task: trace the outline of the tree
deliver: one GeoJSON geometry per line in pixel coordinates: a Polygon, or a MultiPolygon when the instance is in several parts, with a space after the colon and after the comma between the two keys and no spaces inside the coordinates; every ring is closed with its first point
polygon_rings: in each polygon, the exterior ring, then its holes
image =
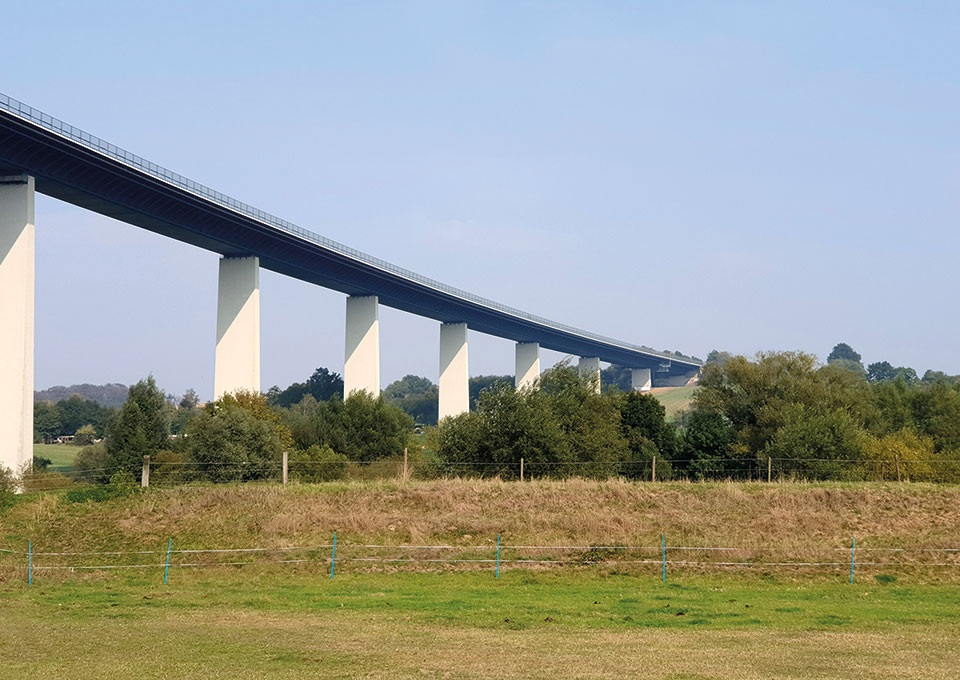
{"type": "Polygon", "coordinates": [[[861,361],[861,355],[846,343],[841,342],[834,346],[827,359],[828,363],[840,360],[850,361],[859,364],[861,361]]]}
{"type": "Polygon", "coordinates": [[[867,380],[872,383],[892,381],[896,378],[896,372],[893,366],[887,361],[882,361],[873,363],[867,366],[867,380]]]}
{"type": "Polygon", "coordinates": [[[196,474],[214,481],[245,481],[279,475],[283,445],[282,434],[275,423],[259,418],[256,413],[233,400],[203,409],[187,426],[184,448],[191,462],[197,463],[196,474]]]}
{"type": "Polygon", "coordinates": [[[393,382],[385,388],[383,392],[385,397],[393,399],[401,399],[413,395],[422,395],[428,392],[434,385],[429,379],[424,377],[408,374],[401,379],[393,382]]]}
{"type": "Polygon", "coordinates": [[[472,411],[476,409],[479,396],[482,391],[500,383],[508,384],[510,385],[514,384],[514,376],[510,375],[483,375],[469,378],[469,389],[470,407],[472,411]]]}
{"type": "Polygon", "coordinates": [[[298,404],[282,414],[284,422],[291,432],[293,445],[304,452],[313,446],[328,447],[352,461],[369,462],[383,457],[402,456],[414,421],[409,415],[380,396],[374,397],[365,392],[355,392],[344,401],[335,396],[327,402],[319,402],[309,394],[298,404]]]}
{"type": "Polygon", "coordinates": [[[184,409],[193,409],[197,407],[199,400],[197,394],[193,388],[189,388],[179,402],[179,408],[184,409]]]}
{"type": "Polygon", "coordinates": [[[652,395],[632,391],[622,396],[620,403],[621,424],[624,434],[630,442],[639,442],[630,445],[635,454],[639,454],[643,448],[642,439],[653,443],[655,454],[663,460],[673,458],[676,452],[677,442],[675,428],[666,421],[666,410],[658,399],[652,395]]]}
{"type": "Polygon", "coordinates": [[[139,468],[144,455],[150,455],[167,446],[169,427],[165,412],[165,396],[157,387],[153,375],[129,388],[128,399],[121,408],[119,413],[108,428],[106,439],[106,446],[112,466],[123,467],[130,469],[139,468]]]}
{"type": "Polygon", "coordinates": [[[723,477],[742,470],[747,462],[743,459],[742,451],[738,452],[733,445],[736,440],[736,433],[728,420],[720,413],[702,410],[695,410],[688,416],[681,447],[681,455],[690,473],[697,478],[710,478],[723,477]]]}
{"type": "Polygon", "coordinates": [[[34,404],[34,422],[35,438],[45,443],[58,436],[61,428],[61,419],[59,410],[53,402],[47,401],[41,401],[34,404]]]}
{"type": "Polygon", "coordinates": [[[93,425],[87,424],[77,429],[72,443],[77,446],[87,446],[93,444],[96,438],[96,432],[93,425]]]}
{"type": "Polygon", "coordinates": [[[714,349],[708,353],[705,363],[711,363],[718,364],[721,366],[725,365],[733,356],[731,353],[714,349]]]}
{"type": "Polygon", "coordinates": [[[320,366],[304,383],[294,383],[282,391],[276,386],[271,388],[268,393],[268,399],[270,404],[282,407],[289,407],[300,402],[305,396],[310,395],[317,401],[326,401],[335,396],[343,397],[343,391],[344,387],[342,377],[337,373],[332,372],[320,366]]]}
{"type": "Polygon", "coordinates": [[[96,402],[85,398],[79,395],[72,395],[69,399],[61,400],[57,405],[61,419],[60,435],[74,434],[83,425],[89,424],[93,426],[98,436],[102,435],[105,431],[109,418],[114,410],[101,406],[96,402]]]}

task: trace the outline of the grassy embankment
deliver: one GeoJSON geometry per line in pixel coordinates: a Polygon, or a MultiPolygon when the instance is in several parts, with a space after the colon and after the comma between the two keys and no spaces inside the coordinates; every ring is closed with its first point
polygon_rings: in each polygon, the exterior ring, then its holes
{"type": "MultiPolygon", "coordinates": [[[[24,584],[23,554],[5,556],[0,591],[0,676],[44,678],[264,677],[527,677],[948,678],[960,667],[960,591],[955,568],[864,568],[850,587],[847,568],[700,571],[671,566],[664,584],[655,565],[603,565],[505,569],[497,581],[490,563],[456,570],[438,565],[398,566],[343,562],[331,581],[325,559],[297,564],[266,564],[272,557],[242,556],[257,567],[171,568],[170,584],[163,586],[162,555],[134,556],[153,567],[119,572],[37,572],[34,586],[24,584]],[[23,640],[57,642],[23,645],[23,640]]],[[[30,537],[38,551],[163,549],[169,536],[181,547],[324,545],[338,529],[338,556],[367,554],[347,547],[362,542],[492,546],[499,531],[509,544],[650,544],[665,530],[672,544],[744,546],[751,556],[810,555],[810,549],[844,547],[855,532],[862,547],[957,547],[960,543],[960,488],[922,485],[641,484],[579,481],[520,483],[451,480],[432,482],[160,489],[100,503],[66,503],[62,493],[23,498],[0,515],[2,547],[17,549],[30,537]]],[[[203,560],[193,555],[174,555],[172,563],[203,560]]],[[[54,557],[37,557],[37,564],[57,564],[54,557]]],[[[489,550],[463,549],[489,558],[489,550]]],[[[112,555],[84,559],[122,560],[112,555]]]]}

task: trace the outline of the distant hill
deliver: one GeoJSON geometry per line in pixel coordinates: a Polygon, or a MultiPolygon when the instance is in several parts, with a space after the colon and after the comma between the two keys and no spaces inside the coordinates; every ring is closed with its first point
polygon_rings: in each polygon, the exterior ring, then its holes
{"type": "Polygon", "coordinates": [[[35,391],[35,401],[51,401],[55,402],[68,399],[75,394],[107,407],[120,407],[126,401],[128,394],[128,386],[122,384],[114,383],[102,385],[83,384],[68,386],[54,386],[44,390],[35,391]]]}

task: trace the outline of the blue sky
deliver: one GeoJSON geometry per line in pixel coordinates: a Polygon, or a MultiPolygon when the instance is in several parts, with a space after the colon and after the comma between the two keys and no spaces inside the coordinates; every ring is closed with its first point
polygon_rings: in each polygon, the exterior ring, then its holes
{"type": "MultiPolygon", "coordinates": [[[[162,165],[336,240],[459,287],[544,316],[637,343],[704,356],[712,348],[750,354],[760,350],[801,349],[825,357],[835,342],[846,341],[871,360],[960,373],[956,347],[960,194],[960,52],[960,9],[955,3],[813,2],[777,3],[652,2],[76,3],[47,2],[4,6],[6,66],[0,90],[162,165]]],[[[131,382],[151,372],[168,391],[212,394],[217,256],[38,196],[37,387],[80,382],[131,382]]],[[[318,365],[342,371],[344,296],[263,271],[261,278],[263,388],[305,378],[318,365]]],[[[385,308],[380,315],[384,383],[411,372],[437,379],[437,324],[385,308]]],[[[512,373],[513,349],[509,342],[471,334],[471,373],[512,373]]]]}

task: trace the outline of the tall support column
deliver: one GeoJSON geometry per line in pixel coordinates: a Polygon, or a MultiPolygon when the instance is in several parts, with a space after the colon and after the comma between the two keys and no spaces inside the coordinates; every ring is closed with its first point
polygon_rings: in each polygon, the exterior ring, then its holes
{"type": "Polygon", "coordinates": [[[449,416],[455,416],[469,411],[469,378],[467,332],[467,325],[463,323],[442,323],[440,329],[440,341],[439,362],[440,366],[439,387],[439,419],[449,416]]]}
{"type": "Polygon", "coordinates": [[[540,372],[539,343],[516,343],[516,360],[515,385],[517,389],[534,385],[539,378],[540,372]]]}
{"type": "Polygon", "coordinates": [[[378,296],[348,296],[346,303],[345,357],[344,372],[344,393],[346,397],[356,391],[366,391],[375,398],[380,395],[380,346],[379,339],[378,296]]]}
{"type": "Polygon", "coordinates": [[[632,390],[636,391],[643,392],[649,391],[652,387],[651,372],[649,368],[631,369],[632,390]]]}
{"type": "Polygon", "coordinates": [[[0,177],[0,465],[16,472],[33,457],[35,254],[34,200],[34,178],[25,176],[0,177]]]}
{"type": "Polygon", "coordinates": [[[217,335],[214,386],[215,398],[241,390],[260,392],[260,306],[259,283],[259,257],[229,258],[225,257],[220,260],[217,317],[217,335]]]}
{"type": "Polygon", "coordinates": [[[596,357],[581,357],[579,361],[579,374],[581,378],[585,378],[589,380],[598,394],[601,392],[601,378],[600,359],[596,357]]]}

